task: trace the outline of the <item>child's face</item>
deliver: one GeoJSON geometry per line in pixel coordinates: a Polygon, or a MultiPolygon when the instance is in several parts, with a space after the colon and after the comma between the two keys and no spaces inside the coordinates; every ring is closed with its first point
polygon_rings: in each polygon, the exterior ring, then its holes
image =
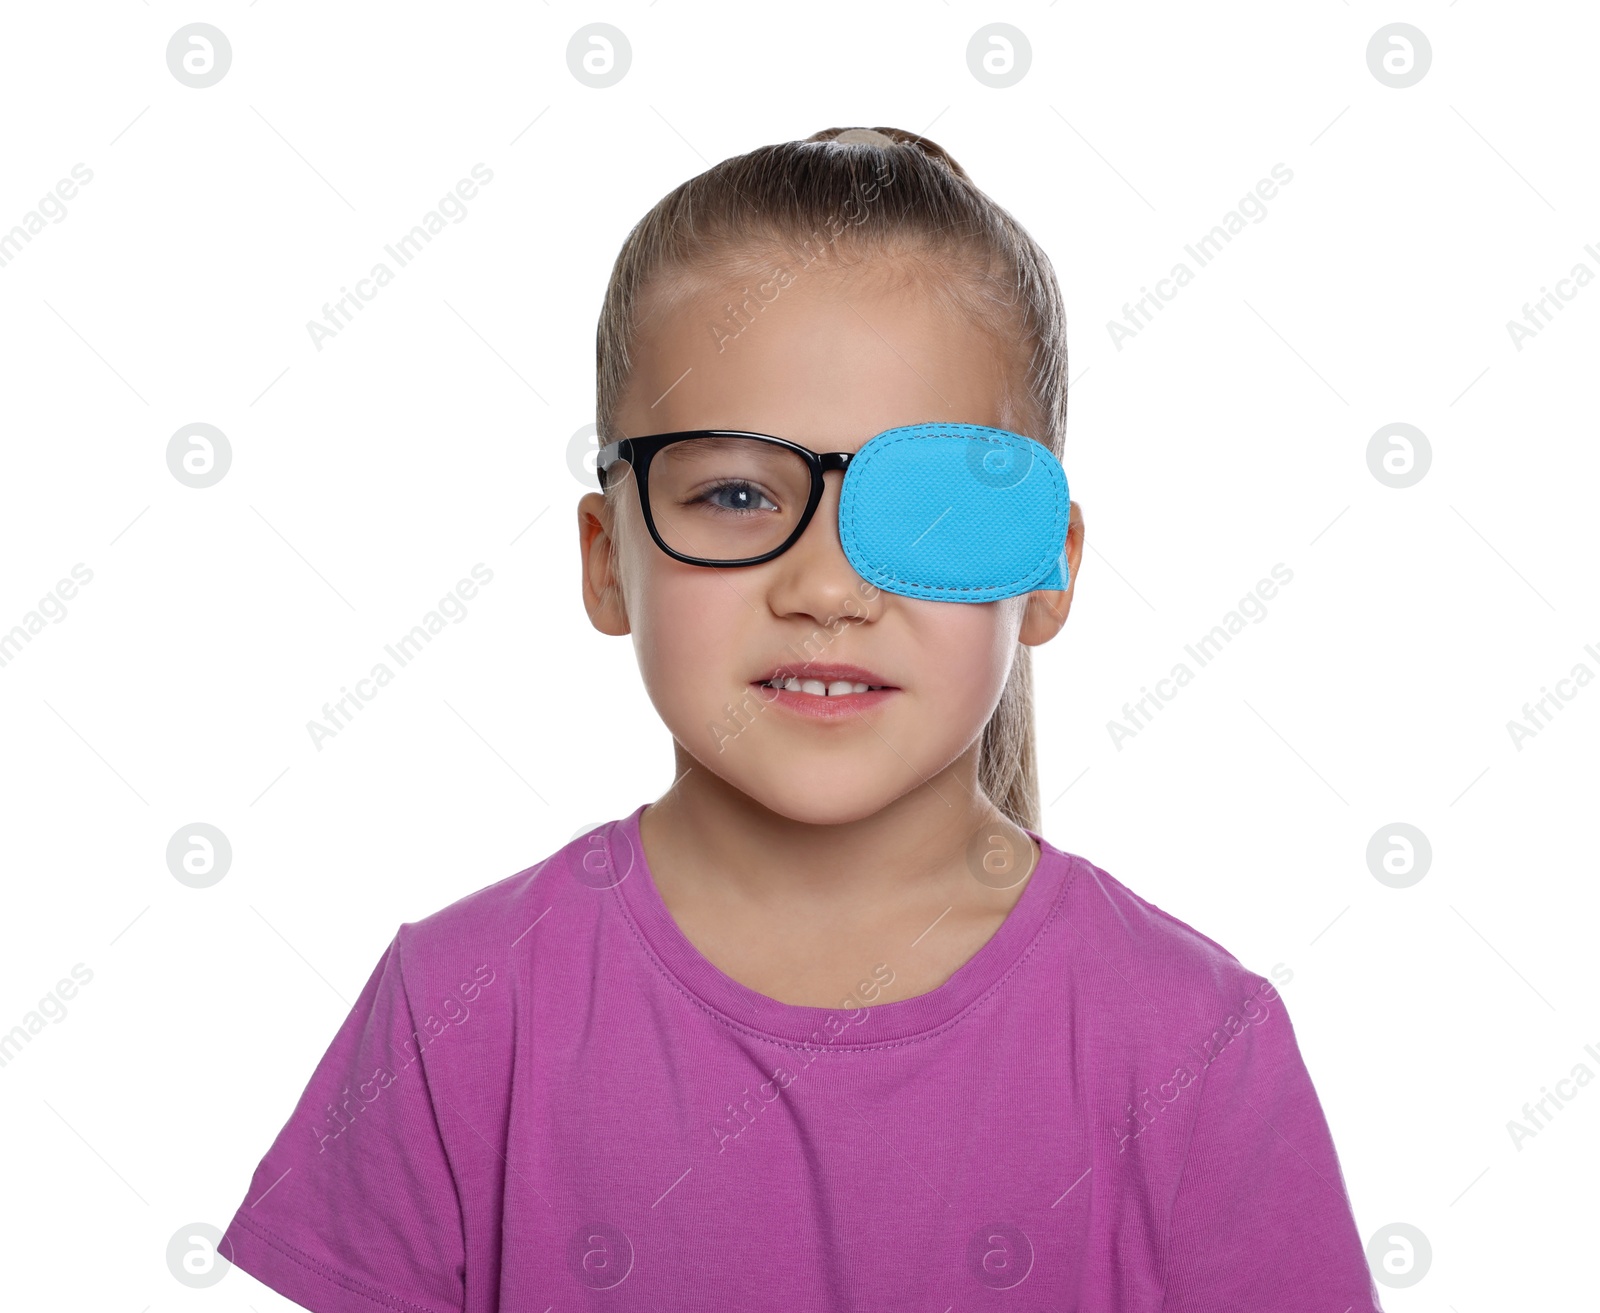
{"type": "MultiPolygon", "coordinates": [[[[1072,591],[1042,591],[988,603],[935,602],[878,591],[854,572],[842,549],[837,528],[841,474],[829,472],[816,515],[798,541],[773,561],[729,570],[678,563],[659,549],[648,534],[628,467],[620,464],[612,509],[598,492],[586,495],[578,507],[586,609],[602,633],[631,633],[646,689],[658,713],[695,766],[709,770],[771,811],[811,824],[837,824],[871,815],[928,782],[954,807],[970,808],[981,733],[1000,697],[1017,643],[1041,644],[1060,630],[1072,591]],[[792,711],[759,682],[775,668],[805,660],[861,666],[895,689],[858,713],[821,719],[792,711]],[[960,783],[935,778],[954,765],[960,783]]],[[[1013,429],[1019,421],[1004,411],[1003,358],[984,330],[935,302],[916,283],[895,290],[884,279],[814,267],[801,273],[764,306],[752,296],[743,332],[727,308],[743,299],[746,283],[691,297],[647,322],[637,343],[629,390],[617,417],[619,432],[630,437],[697,428],[738,429],[781,436],[817,451],[854,451],[885,428],[945,420],[1013,429]]],[[[1081,518],[1074,503],[1066,547],[1074,581],[1083,544],[1081,518]]]]}

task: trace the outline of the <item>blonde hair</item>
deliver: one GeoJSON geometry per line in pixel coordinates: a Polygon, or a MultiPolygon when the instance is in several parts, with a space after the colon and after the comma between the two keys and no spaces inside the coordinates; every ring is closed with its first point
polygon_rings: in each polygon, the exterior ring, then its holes
{"type": "MultiPolygon", "coordinates": [[[[1043,443],[1059,460],[1064,447],[1068,374],[1065,311],[1050,259],[1012,216],[973,184],[965,170],[935,141],[897,128],[828,128],[806,139],[765,146],[718,163],[669,192],[628,233],[611,271],[597,330],[597,426],[600,444],[618,439],[616,419],[631,373],[630,349],[644,321],[702,287],[719,286],[773,266],[770,255],[807,265],[820,258],[839,268],[886,256],[904,267],[957,312],[970,315],[1020,360],[1026,354],[1021,396],[1014,395],[1009,376],[1002,402],[1002,423],[1043,443]],[[1017,415],[1027,415],[1029,428],[1017,429],[1017,415]]],[[[1019,643],[1009,678],[982,735],[978,782],[987,796],[1012,822],[1038,832],[1040,821],[1030,650],[1019,643]]]]}

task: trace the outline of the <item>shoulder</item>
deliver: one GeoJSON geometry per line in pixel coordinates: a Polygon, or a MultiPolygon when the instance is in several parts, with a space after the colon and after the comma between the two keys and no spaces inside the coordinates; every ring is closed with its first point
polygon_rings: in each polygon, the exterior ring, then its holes
{"type": "Polygon", "coordinates": [[[605,879],[592,873],[597,853],[604,862],[605,837],[616,822],[594,824],[529,866],[473,892],[428,915],[400,926],[395,943],[407,980],[471,970],[480,960],[505,965],[534,937],[531,932],[550,915],[571,927],[572,916],[587,911],[592,917],[598,904],[592,893],[605,879]]]}
{"type": "Polygon", "coordinates": [[[1275,987],[1260,972],[1250,969],[1222,944],[1146,899],[1088,859],[1064,853],[1073,873],[1064,911],[1069,924],[1068,949],[1075,956],[1075,974],[1085,973],[1120,994],[1133,1015],[1143,1015],[1189,1035],[1223,1025],[1252,999],[1276,999],[1275,987]]]}

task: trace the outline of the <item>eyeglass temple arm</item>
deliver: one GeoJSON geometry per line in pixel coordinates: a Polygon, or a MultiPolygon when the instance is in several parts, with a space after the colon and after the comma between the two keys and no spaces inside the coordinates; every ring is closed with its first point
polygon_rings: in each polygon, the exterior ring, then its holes
{"type": "Polygon", "coordinates": [[[606,486],[608,467],[621,459],[632,459],[623,455],[629,443],[629,439],[621,439],[600,447],[597,453],[595,472],[602,489],[606,486]]]}

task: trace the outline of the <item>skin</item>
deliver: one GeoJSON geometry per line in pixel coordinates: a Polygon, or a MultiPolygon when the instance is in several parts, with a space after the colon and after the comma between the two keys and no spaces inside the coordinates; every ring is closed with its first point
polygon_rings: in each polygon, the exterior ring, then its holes
{"type": "MultiPolygon", "coordinates": [[[[668,558],[649,536],[626,465],[618,495],[586,494],[577,506],[584,604],[596,630],[632,637],[647,693],[674,740],[676,782],[640,818],[648,869],[680,930],[712,964],[738,982],[784,1003],[835,1008],[882,962],[895,974],[879,1003],[936,989],[992,936],[1023,891],[1040,855],[1032,838],[1002,816],[977,782],[981,734],[1002,692],[1017,643],[1040,645],[1059,633],[1071,608],[1072,587],[973,605],[908,598],[872,588],[849,565],[838,536],[839,473],[826,474],[823,500],[800,540],[775,560],[731,570],[693,566],[668,558]],[[813,660],[855,663],[901,689],[876,710],[822,724],[764,704],[747,687],[810,640],[813,660]],[[1009,844],[1012,865],[999,878],[976,879],[967,853],[979,828],[1009,844]],[[745,705],[743,729],[724,709],[745,705]]],[[[617,427],[629,436],[717,426],[785,436],[818,451],[854,451],[878,432],[905,424],[944,420],[1020,429],[1006,398],[1020,394],[1012,361],[978,324],[933,300],[910,267],[817,268],[805,270],[736,338],[719,345],[714,331],[744,283],[686,295],[645,317],[617,427]]],[[[1065,545],[1075,586],[1084,539],[1081,509],[1073,502],[1065,545]]]]}

